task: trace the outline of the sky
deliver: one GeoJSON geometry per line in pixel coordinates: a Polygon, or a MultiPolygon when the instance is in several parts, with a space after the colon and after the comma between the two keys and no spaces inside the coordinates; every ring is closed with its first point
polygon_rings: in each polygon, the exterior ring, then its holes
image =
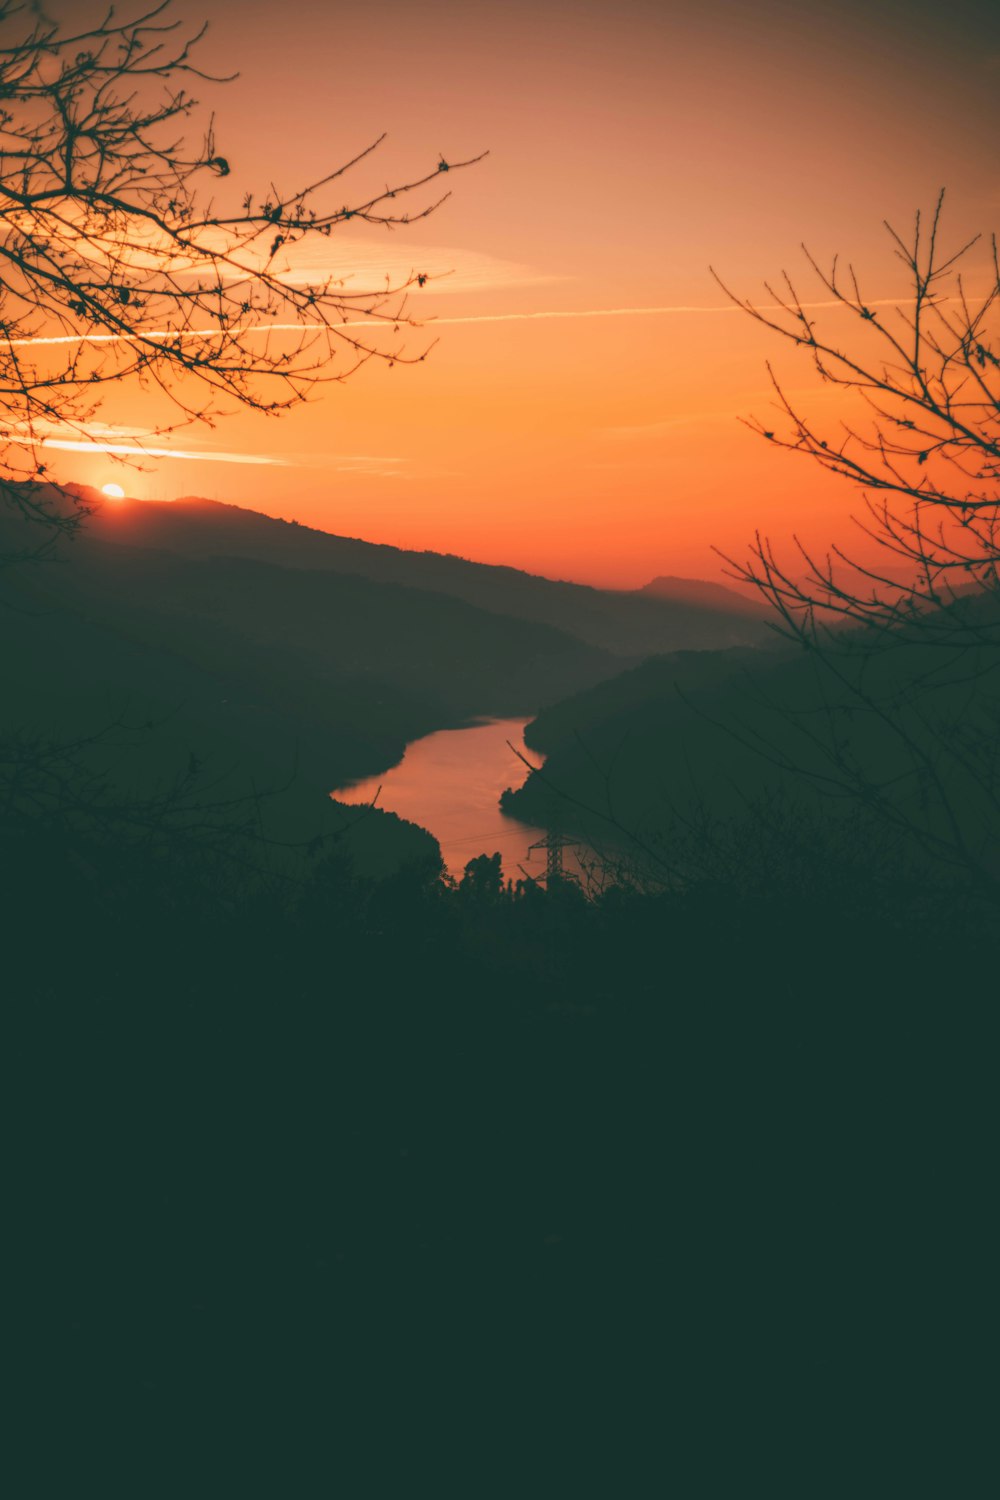
{"type": "MultiPolygon", "coordinates": [[[[805,274],[802,241],[825,263],[836,251],[856,265],[867,298],[893,298],[903,289],[882,220],[905,230],[945,187],[949,238],[1000,228],[1000,8],[973,0],[794,3],[790,0],[597,0],[576,4],[518,0],[385,0],[348,7],[325,0],[181,0],[177,14],[210,23],[201,56],[209,70],[240,72],[231,84],[199,86],[236,184],[282,190],[323,174],[387,131],[387,142],[338,191],[364,196],[375,186],[488,150],[485,161],[449,179],[452,197],[427,221],[390,232],[347,226],[295,262],[300,271],[349,273],[358,285],[421,268],[432,276],[410,306],[428,326],[409,346],[439,338],[429,358],[415,367],[371,365],[278,421],[245,412],[160,442],[140,472],[118,466],[107,452],[52,451],[56,474],[155,500],[202,494],[347,535],[475,558],[614,587],[634,587],[661,573],[718,578],[716,547],[740,556],[755,531],[820,547],[846,536],[860,497],[804,460],[770,447],[738,420],[769,413],[768,358],[806,411],[836,425],[835,401],[806,364],[727,302],[708,271],[713,265],[736,292],[767,301],[762,282],[789,269],[805,298],[824,295],[805,274]]],[[[157,417],[146,397],[127,391],[108,396],[95,435],[101,448],[139,445],[157,417]]],[[[979,250],[969,258],[970,281],[986,269],[979,250]]]]}

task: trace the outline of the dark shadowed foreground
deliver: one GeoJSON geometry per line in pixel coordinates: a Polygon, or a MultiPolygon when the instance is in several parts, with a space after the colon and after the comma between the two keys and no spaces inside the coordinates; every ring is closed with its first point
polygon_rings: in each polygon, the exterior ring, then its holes
{"type": "Polygon", "coordinates": [[[104,1493],[155,1494],[618,1494],[895,1494],[916,1462],[938,1493],[969,1493],[963,1451],[942,1453],[933,1437],[945,1409],[978,1405],[976,1284],[985,1243],[996,927],[971,907],[885,903],[857,888],[850,900],[765,888],[752,898],[707,885],[657,897],[613,890],[592,905],[573,889],[503,891],[487,859],[450,891],[418,864],[379,884],[360,881],[336,854],[316,861],[309,882],[235,881],[188,839],[132,852],[20,819],[4,824],[6,1045],[15,1124],[8,1190],[23,1338],[17,1373],[41,1427],[33,1494],[66,1493],[49,1470],[100,1475],[104,1493]]]}
{"type": "MultiPolygon", "coordinates": [[[[588,645],[529,615],[494,616],[433,587],[83,540],[75,567],[10,582],[0,763],[4,1048],[12,1123],[4,1205],[15,1249],[16,1375],[31,1423],[29,1495],[542,1495],[817,1496],[978,1493],[965,1430],[985,1413],[980,1347],[993,1171],[997,909],[996,611],[991,598],[957,598],[898,636],[842,636],[826,659],[785,649],[676,652],[610,678],[588,645]],[[635,829],[654,872],[618,854],[587,896],[572,883],[503,885],[498,860],[484,854],[449,884],[430,834],[387,813],[332,804],[329,786],[390,764],[415,732],[549,701],[527,735],[548,759],[507,802],[541,830],[635,829]]],[[[500,578],[526,610],[545,581],[500,578]]]]}

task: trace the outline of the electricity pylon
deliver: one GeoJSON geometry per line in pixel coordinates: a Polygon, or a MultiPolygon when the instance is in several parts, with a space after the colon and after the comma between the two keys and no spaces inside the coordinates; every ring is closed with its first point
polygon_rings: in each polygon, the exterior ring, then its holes
{"type": "Polygon", "coordinates": [[[567,878],[563,865],[563,850],[567,847],[576,847],[576,841],[554,829],[549,829],[545,838],[529,846],[528,856],[536,849],[546,849],[546,886],[550,887],[567,878]]]}

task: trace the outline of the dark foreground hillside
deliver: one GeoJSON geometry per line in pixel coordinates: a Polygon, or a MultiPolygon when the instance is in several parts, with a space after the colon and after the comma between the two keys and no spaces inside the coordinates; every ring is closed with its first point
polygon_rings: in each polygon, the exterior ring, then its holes
{"type": "MultiPolygon", "coordinates": [[[[17,1369],[36,1412],[55,1410],[76,1465],[99,1459],[107,1493],[324,1493],[357,1471],[356,1493],[383,1495],[429,1472],[437,1494],[643,1493],[654,1488],[719,1497],[758,1488],[786,1496],[896,1493],[903,1447],[941,1397],[978,1400],[971,1369],[991,1138],[995,925],[973,910],[833,902],[762,888],[753,899],[710,886],[656,899],[614,890],[592,905],[572,889],[503,891],[485,860],[452,892],[418,870],[381,884],[358,880],[335,853],[298,884],[238,889],[185,849],[108,865],[105,853],[26,822],[4,824],[4,1045],[16,1133],[6,1197],[26,1339],[17,1369]],[[855,1442],[872,1440],[860,1480],[855,1442]],[[191,1464],[202,1438],[212,1465],[191,1464]]],[[[966,1455],[949,1453],[946,1473],[924,1452],[923,1472],[945,1491],[969,1493],[966,1455]]],[[[54,1453],[40,1445],[36,1494],[54,1453]]]]}

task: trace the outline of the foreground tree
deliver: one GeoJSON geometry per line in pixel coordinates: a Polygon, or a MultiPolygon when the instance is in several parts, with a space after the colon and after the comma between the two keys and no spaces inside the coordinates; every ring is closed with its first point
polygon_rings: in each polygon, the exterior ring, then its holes
{"type": "Polygon", "coordinates": [[[908,279],[909,292],[893,305],[864,295],[853,267],[824,269],[806,252],[827,309],[848,318],[855,337],[828,334],[790,276],[767,289],[771,305],[762,308],[722,287],[746,314],[806,355],[823,382],[841,393],[845,414],[835,430],[823,429],[792,400],[770,367],[777,417],[747,423],[768,442],[805,457],[862,488],[865,508],[857,521],[867,542],[860,556],[837,544],[821,557],[799,544],[790,564],[759,534],[747,562],[731,564],[736,577],[754,586],[776,610],[781,631],[811,651],[817,683],[812,704],[783,704],[781,731],[752,745],[785,772],[801,774],[807,752],[813,786],[874,818],[903,854],[917,850],[929,873],[1000,901],[1000,269],[995,236],[985,262],[962,274],[975,239],[952,250],[941,245],[942,194],[926,227],[918,213],[910,240],[886,226],[908,279]]]}
{"type": "Polygon", "coordinates": [[[338,203],[340,179],[377,149],[378,140],[315,182],[296,188],[229,192],[231,171],[209,120],[200,143],[187,143],[182,132],[197,111],[191,82],[217,81],[197,66],[196,50],[205,28],[191,36],[170,15],[171,0],[121,22],[111,8],[92,24],[63,28],[34,5],[0,0],[0,398],[0,492],[22,517],[40,525],[42,538],[79,523],[79,508],[67,512],[45,494],[47,442],[89,442],[92,422],[112,384],[132,380],[165,396],[169,415],[155,430],[158,436],[242,405],[271,415],[302,401],[323,381],[341,381],[366,360],[416,362],[428,348],[408,350],[401,334],[411,324],[405,294],[429,279],[419,270],[394,285],[352,292],[332,279],[304,286],[286,276],[288,249],[309,236],[326,236],[349,220],[390,228],[424,218],[448,196],[437,191],[442,175],[471,163],[439,160],[430,171],[348,204],[338,203]]]}
{"type": "Polygon", "coordinates": [[[749,419],[747,425],[772,444],[809,457],[821,467],[862,487],[865,507],[857,522],[886,565],[834,545],[822,558],[799,544],[793,564],[781,562],[770,540],[758,536],[749,561],[736,570],[771,602],[793,636],[814,640],[838,620],[891,628],[924,619],[928,608],[949,603],[971,586],[1000,590],[1000,263],[995,235],[990,239],[987,265],[976,269],[977,291],[967,285],[962,268],[980,236],[954,249],[941,249],[942,192],[926,227],[919,212],[909,241],[886,223],[897,257],[907,271],[908,291],[893,305],[865,296],[852,266],[842,269],[836,256],[827,272],[808,251],[803,251],[830,307],[846,315],[857,336],[851,343],[825,329],[787,272],[777,286],[767,285],[770,307],[737,296],[716,276],[729,298],[760,325],[805,352],[823,383],[840,390],[850,411],[834,430],[825,430],[789,398],[769,363],[778,420],[749,419]]]}

